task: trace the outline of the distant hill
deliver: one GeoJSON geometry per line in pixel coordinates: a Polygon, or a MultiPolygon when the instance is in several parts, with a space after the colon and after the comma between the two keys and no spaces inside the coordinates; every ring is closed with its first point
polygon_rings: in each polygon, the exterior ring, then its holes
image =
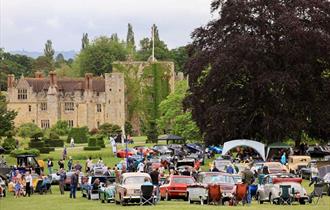
{"type": "MultiPolygon", "coordinates": [[[[22,50],[20,51],[10,51],[11,54],[14,54],[25,55],[29,57],[36,58],[43,55],[43,52],[29,51],[22,50]]],[[[57,56],[57,54],[62,53],[64,57],[66,60],[71,58],[73,59],[77,53],[76,51],[72,50],[70,51],[56,51],[55,54],[54,58],[55,57],[57,56]]]]}

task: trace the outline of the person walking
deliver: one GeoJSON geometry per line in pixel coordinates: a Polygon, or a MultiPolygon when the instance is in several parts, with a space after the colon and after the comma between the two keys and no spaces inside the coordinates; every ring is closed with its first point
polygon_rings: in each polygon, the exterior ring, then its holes
{"type": "Polygon", "coordinates": [[[243,172],[242,170],[242,182],[247,185],[247,197],[246,199],[248,204],[251,204],[252,198],[250,190],[250,186],[254,181],[254,175],[252,171],[247,167],[246,166],[243,172]]]}
{"type": "Polygon", "coordinates": [[[66,146],[64,146],[62,155],[62,159],[65,160],[66,160],[67,154],[67,150],[66,146]]]}
{"type": "Polygon", "coordinates": [[[25,185],[26,189],[26,193],[30,198],[31,192],[31,191],[33,188],[33,182],[32,177],[29,171],[27,171],[26,174],[25,178],[26,186],[25,185]]]}
{"type": "Polygon", "coordinates": [[[74,139],[72,136],[70,142],[70,147],[74,148],[73,147],[75,146],[74,139]]]}
{"type": "Polygon", "coordinates": [[[309,187],[313,185],[313,184],[318,182],[318,172],[319,174],[318,168],[317,168],[315,163],[312,163],[311,166],[311,182],[309,183],[309,187]]]}
{"type": "Polygon", "coordinates": [[[156,190],[156,193],[157,201],[159,201],[159,177],[160,175],[159,170],[158,168],[154,168],[152,172],[150,174],[151,179],[152,183],[156,190]]]}
{"type": "Polygon", "coordinates": [[[56,174],[60,177],[59,180],[59,187],[61,195],[65,194],[64,193],[64,188],[66,176],[66,173],[64,169],[62,167],[59,172],[56,174]]]}
{"type": "Polygon", "coordinates": [[[70,198],[71,198],[75,199],[76,197],[76,192],[78,184],[78,178],[80,171],[75,171],[75,173],[73,173],[71,177],[70,190],[70,198]]]}
{"type": "Polygon", "coordinates": [[[52,160],[48,158],[47,165],[48,169],[48,173],[51,174],[52,174],[52,170],[53,164],[52,160]]]}
{"type": "Polygon", "coordinates": [[[286,154],[284,151],[281,157],[281,160],[280,161],[282,165],[285,165],[287,162],[286,154]]]}

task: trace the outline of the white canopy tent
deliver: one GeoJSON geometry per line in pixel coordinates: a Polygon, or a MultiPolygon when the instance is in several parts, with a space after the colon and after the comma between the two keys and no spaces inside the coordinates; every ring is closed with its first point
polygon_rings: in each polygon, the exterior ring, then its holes
{"type": "Polygon", "coordinates": [[[252,148],[257,152],[258,152],[262,159],[265,160],[265,145],[262,143],[256,141],[244,139],[240,139],[236,140],[232,140],[224,143],[223,149],[222,151],[222,155],[223,155],[227,154],[230,150],[240,146],[244,146],[252,148]]]}

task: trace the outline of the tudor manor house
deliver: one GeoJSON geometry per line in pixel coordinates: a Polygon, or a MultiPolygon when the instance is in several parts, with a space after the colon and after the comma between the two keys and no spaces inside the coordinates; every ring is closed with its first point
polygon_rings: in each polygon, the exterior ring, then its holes
{"type": "Polygon", "coordinates": [[[42,128],[48,128],[55,124],[58,120],[67,121],[70,127],[79,127],[86,126],[90,129],[96,128],[100,125],[106,122],[118,125],[123,128],[125,121],[125,94],[124,75],[121,73],[108,73],[101,77],[95,77],[91,74],[86,74],[84,78],[58,78],[55,72],[50,72],[48,77],[44,77],[41,72],[36,72],[34,78],[28,78],[22,77],[15,81],[14,75],[8,75],[7,83],[8,87],[7,99],[8,101],[7,108],[11,110],[15,110],[18,114],[14,121],[16,127],[23,123],[32,122],[42,128]]]}

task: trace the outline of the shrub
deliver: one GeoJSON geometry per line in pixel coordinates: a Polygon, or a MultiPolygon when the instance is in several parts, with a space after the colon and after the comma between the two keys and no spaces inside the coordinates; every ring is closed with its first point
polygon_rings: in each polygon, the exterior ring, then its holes
{"type": "Polygon", "coordinates": [[[49,147],[63,147],[64,145],[64,141],[60,139],[45,139],[45,145],[49,147]]]}
{"type": "Polygon", "coordinates": [[[70,129],[68,124],[67,121],[62,121],[60,120],[55,123],[57,124],[54,124],[51,128],[51,132],[55,133],[62,136],[63,135],[64,135],[68,134],[70,129]]]}
{"type": "Polygon", "coordinates": [[[100,125],[99,129],[99,133],[100,133],[107,136],[114,135],[121,133],[122,131],[120,127],[121,126],[111,124],[109,123],[105,123],[101,125],[100,125]]]}
{"type": "Polygon", "coordinates": [[[37,140],[31,140],[28,145],[29,145],[29,148],[34,148],[39,149],[45,147],[45,142],[41,140],[35,141],[37,140]]]}
{"type": "Polygon", "coordinates": [[[103,136],[99,136],[101,137],[96,138],[96,146],[100,146],[101,148],[105,148],[105,144],[104,141],[103,136]]]}
{"type": "Polygon", "coordinates": [[[88,135],[88,128],[86,127],[82,127],[80,128],[72,128],[69,133],[67,140],[67,143],[70,143],[71,137],[73,138],[75,143],[87,143],[88,138],[87,133],[88,135]]]}
{"type": "Polygon", "coordinates": [[[33,134],[30,138],[36,141],[41,139],[43,137],[43,133],[40,131],[41,132],[37,132],[33,134]]]}
{"type": "Polygon", "coordinates": [[[88,141],[88,147],[92,147],[96,146],[96,141],[98,140],[94,137],[90,137],[88,141]]]}
{"type": "Polygon", "coordinates": [[[90,146],[82,148],[87,151],[100,150],[101,150],[101,147],[99,146],[90,146]]]}
{"type": "Polygon", "coordinates": [[[56,150],[52,147],[44,147],[39,149],[40,153],[44,154],[48,154],[50,152],[56,150]]]}
{"type": "Polygon", "coordinates": [[[17,157],[19,155],[33,155],[38,156],[40,155],[40,151],[37,149],[31,149],[27,150],[15,150],[11,151],[10,156],[15,157],[17,157]]]}
{"type": "Polygon", "coordinates": [[[30,138],[35,134],[43,131],[35,124],[33,123],[27,123],[20,125],[20,127],[18,129],[18,136],[25,138],[30,137],[30,138]]]}
{"type": "Polygon", "coordinates": [[[125,130],[125,134],[128,135],[133,135],[133,127],[131,123],[127,121],[126,121],[124,126],[125,130]]]}
{"type": "Polygon", "coordinates": [[[98,133],[100,131],[96,128],[93,128],[92,130],[91,128],[90,135],[94,135],[98,133]]]}
{"type": "Polygon", "coordinates": [[[4,141],[2,145],[3,148],[8,152],[9,152],[15,149],[16,147],[16,141],[15,139],[11,137],[7,137],[4,141]]]}
{"type": "Polygon", "coordinates": [[[61,138],[60,137],[57,133],[53,132],[51,132],[49,136],[49,139],[53,140],[57,140],[61,138]]]}

